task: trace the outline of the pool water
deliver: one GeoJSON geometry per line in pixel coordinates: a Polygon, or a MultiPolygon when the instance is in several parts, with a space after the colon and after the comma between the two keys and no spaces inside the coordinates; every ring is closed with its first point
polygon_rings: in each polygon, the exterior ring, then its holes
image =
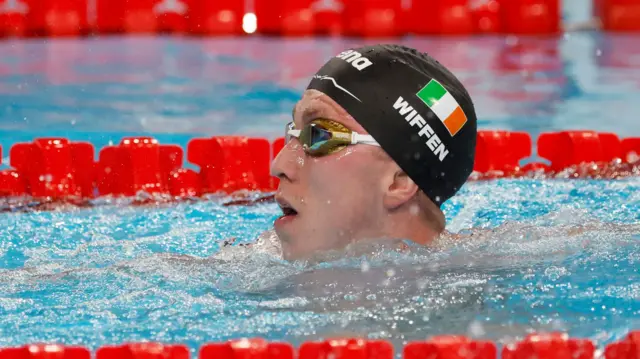
{"type": "MultiPolygon", "coordinates": [[[[224,206],[215,200],[135,207],[124,201],[102,201],[92,208],[65,207],[54,211],[31,210],[0,214],[0,346],[40,342],[58,342],[96,347],[106,344],[146,340],[187,344],[194,350],[204,343],[254,335],[298,344],[303,341],[343,335],[388,339],[399,349],[403,343],[437,334],[461,334],[506,343],[533,331],[559,330],[594,340],[600,346],[622,338],[629,330],[640,329],[640,177],[617,180],[501,180],[469,183],[445,207],[449,231],[474,236],[428,249],[413,246],[401,254],[380,243],[356,246],[343,255],[329,255],[316,262],[292,263],[281,261],[270,229],[280,210],[272,202],[251,206],[224,206]],[[256,247],[221,247],[224,240],[236,237],[239,244],[260,238],[256,247]]],[[[274,138],[282,136],[281,130],[310,75],[330,57],[350,46],[366,43],[356,39],[330,39],[112,37],[99,39],[7,40],[0,42],[0,142],[6,167],[10,144],[43,136],[62,136],[75,140],[91,141],[98,149],[125,136],[152,135],[164,143],[186,144],[191,137],[234,134],[274,138]]],[[[468,88],[476,104],[480,128],[527,131],[535,138],[540,132],[570,129],[587,129],[617,133],[620,137],[640,136],[640,43],[637,36],[573,33],[555,38],[407,38],[401,42],[428,52],[452,69],[468,88]]]]}
{"type": "Polygon", "coordinates": [[[151,207],[137,207],[105,202],[96,208],[7,214],[0,215],[0,345],[50,341],[97,347],[104,344],[146,340],[188,344],[194,350],[205,342],[256,336],[295,343],[339,335],[389,339],[400,349],[402,343],[436,334],[461,334],[507,343],[532,331],[562,330],[578,337],[589,337],[601,345],[623,337],[630,330],[640,328],[640,278],[637,270],[640,260],[640,178],[616,181],[508,180],[471,184],[445,206],[451,231],[465,233],[476,227],[474,237],[428,250],[412,246],[407,253],[397,253],[378,243],[349,249],[344,257],[330,255],[314,263],[288,263],[278,259],[278,249],[266,234],[255,248],[220,246],[225,239],[237,238],[238,242],[251,242],[270,226],[279,213],[275,204],[225,207],[214,201],[151,207]]]}

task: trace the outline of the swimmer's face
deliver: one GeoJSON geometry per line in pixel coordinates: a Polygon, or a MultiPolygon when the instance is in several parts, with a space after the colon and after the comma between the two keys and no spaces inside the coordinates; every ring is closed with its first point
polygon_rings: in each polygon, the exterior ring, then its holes
{"type": "MultiPolygon", "coordinates": [[[[376,238],[380,216],[384,213],[382,201],[383,185],[380,174],[388,170],[391,161],[381,148],[364,144],[353,145],[331,154],[320,157],[314,157],[306,154],[299,140],[294,137],[283,149],[274,160],[272,167],[272,174],[280,179],[276,197],[281,207],[291,207],[295,212],[285,208],[284,213],[296,213],[279,218],[274,225],[281,242],[285,258],[290,260],[308,257],[319,251],[343,248],[353,241],[366,238],[376,238]]],[[[358,133],[367,134],[365,130],[341,107],[330,98],[317,90],[307,90],[294,109],[293,120],[297,129],[312,121],[321,118],[335,121],[358,133]]]]}

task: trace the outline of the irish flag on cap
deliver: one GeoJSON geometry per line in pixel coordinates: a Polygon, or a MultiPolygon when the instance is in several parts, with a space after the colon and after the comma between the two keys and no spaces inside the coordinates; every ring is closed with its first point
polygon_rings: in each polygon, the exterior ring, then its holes
{"type": "Polygon", "coordinates": [[[455,136],[462,128],[467,121],[467,118],[465,114],[454,97],[437,81],[433,79],[422,88],[416,95],[428,106],[443,123],[448,130],[451,136],[455,136]]]}

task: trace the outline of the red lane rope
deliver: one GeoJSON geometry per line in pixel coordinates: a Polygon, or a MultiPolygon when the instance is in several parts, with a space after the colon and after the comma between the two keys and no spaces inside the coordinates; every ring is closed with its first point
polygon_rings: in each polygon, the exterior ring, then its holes
{"type": "MultiPolygon", "coordinates": [[[[490,341],[476,340],[462,336],[436,336],[424,341],[412,341],[403,346],[400,356],[404,359],[497,359],[499,354],[502,359],[594,359],[597,347],[589,339],[573,338],[561,332],[539,334],[529,334],[523,339],[502,347],[500,352],[496,344],[490,341]]],[[[394,346],[389,341],[352,338],[338,338],[324,341],[304,342],[297,349],[285,342],[269,342],[260,338],[251,338],[215,343],[206,343],[199,348],[197,358],[204,359],[394,359],[394,346]]],[[[102,346],[95,351],[95,359],[189,359],[191,354],[187,346],[179,344],[150,343],[130,343],[114,346],[102,346]]],[[[92,353],[85,347],[42,344],[34,344],[21,347],[0,349],[0,359],[90,359],[92,353]]],[[[606,345],[604,351],[604,359],[636,359],[640,353],[640,331],[633,331],[622,340],[606,345]]]]}
{"type": "MultiPolygon", "coordinates": [[[[260,0],[227,0],[223,1],[187,0],[0,0],[0,37],[61,36],[80,36],[114,34],[171,34],[199,36],[220,36],[256,34],[282,36],[320,36],[397,37],[409,34],[414,35],[532,34],[541,35],[557,34],[562,31],[561,0],[486,0],[482,1],[452,0],[402,2],[398,0],[308,0],[286,1],[260,0]]],[[[593,17],[600,20],[596,24],[567,25],[566,28],[600,27],[607,31],[640,31],[640,10],[637,2],[626,0],[593,0],[593,17]]]]}
{"type": "MultiPolygon", "coordinates": [[[[280,138],[272,142],[266,139],[237,136],[216,137],[191,139],[187,144],[186,160],[198,167],[197,171],[184,168],[185,152],[180,146],[160,144],[156,139],[149,137],[124,137],[119,144],[101,148],[96,161],[94,146],[87,142],[75,142],[62,138],[38,138],[30,143],[16,143],[10,149],[10,168],[0,171],[0,198],[17,198],[26,196],[40,203],[60,201],[82,206],[90,200],[103,197],[133,197],[132,205],[177,200],[192,200],[206,196],[234,196],[226,205],[246,205],[271,199],[269,195],[277,188],[278,180],[270,175],[270,163],[284,146],[284,140],[280,138]]],[[[494,131],[478,131],[476,158],[471,181],[505,178],[575,178],[616,179],[640,175],[640,138],[619,139],[615,134],[590,131],[566,131],[541,134],[537,140],[537,161],[533,154],[532,138],[525,132],[494,131]]]]}

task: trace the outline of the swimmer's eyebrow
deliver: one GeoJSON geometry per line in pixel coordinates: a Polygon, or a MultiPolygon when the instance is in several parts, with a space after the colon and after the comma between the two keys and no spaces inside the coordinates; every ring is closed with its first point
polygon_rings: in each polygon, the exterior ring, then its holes
{"type": "Polygon", "coordinates": [[[325,116],[321,116],[324,112],[323,110],[311,107],[308,107],[303,110],[302,115],[302,119],[305,124],[319,117],[328,118],[325,116]]]}

